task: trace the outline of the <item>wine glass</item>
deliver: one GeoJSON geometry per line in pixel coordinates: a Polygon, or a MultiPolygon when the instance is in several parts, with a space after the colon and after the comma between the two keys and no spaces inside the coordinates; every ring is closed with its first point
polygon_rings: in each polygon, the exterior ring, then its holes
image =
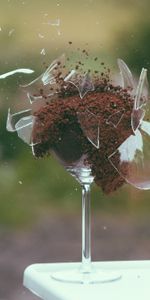
{"type": "MultiPolygon", "coordinates": [[[[91,185],[94,181],[94,177],[92,174],[91,168],[86,159],[86,155],[82,154],[82,148],[81,150],[80,140],[77,135],[73,133],[72,129],[67,129],[66,133],[64,134],[63,139],[60,140],[55,147],[51,148],[51,152],[70,174],[78,181],[82,188],[82,259],[80,268],[67,271],[55,272],[52,276],[53,279],[65,282],[76,283],[82,284],[85,283],[100,283],[113,281],[117,280],[121,278],[121,274],[116,272],[110,271],[107,272],[99,269],[92,265],[91,260],[91,228],[90,211],[91,213],[90,204],[91,200],[90,197],[90,193],[91,185]]],[[[9,109],[7,121],[7,129],[10,131],[17,131],[18,135],[21,139],[32,147],[32,151],[35,156],[37,151],[40,145],[40,140],[33,143],[34,129],[36,123],[37,125],[37,119],[31,115],[27,116],[27,114],[31,113],[31,110],[28,110],[13,114],[12,115],[9,109]]],[[[83,127],[88,135],[88,129],[86,126],[87,122],[83,122],[83,118],[84,114],[79,116],[80,123],[81,121],[83,127]]],[[[91,134],[90,130],[88,138],[93,142],[91,143],[96,143],[95,136],[91,134]]],[[[88,111],[85,116],[89,115],[88,111]]],[[[97,134],[99,132],[96,128],[97,134]]]]}
{"type": "MultiPolygon", "coordinates": [[[[61,136],[55,137],[58,133],[58,125],[50,134],[48,125],[42,121],[47,112],[46,108],[51,102],[51,97],[55,100],[63,92],[64,98],[78,92],[81,100],[89,92],[94,91],[94,84],[88,72],[80,76],[79,71],[73,70],[66,72],[64,65],[64,55],[54,61],[46,71],[34,81],[24,87],[31,104],[36,103],[38,107],[37,112],[28,110],[13,114],[8,111],[7,126],[8,131],[17,131],[19,137],[25,142],[29,144],[32,148],[33,155],[37,156],[43,155],[43,151],[52,153],[72,176],[78,181],[82,188],[82,260],[80,268],[67,271],[57,272],[51,275],[53,279],[65,282],[78,283],[99,283],[115,281],[121,279],[121,274],[113,271],[104,271],[94,266],[91,261],[91,235],[90,212],[90,191],[91,185],[95,179],[95,176],[88,158],[88,152],[84,146],[84,142],[87,148],[91,145],[95,149],[100,149],[103,140],[101,136],[101,122],[97,115],[87,107],[85,110],[79,110],[74,117],[70,127],[64,125],[63,119],[59,120],[59,126],[63,128],[61,136]],[[52,146],[48,140],[56,139],[52,146]],[[41,108],[39,108],[39,101],[42,100],[41,108]],[[69,93],[66,87],[69,85],[69,93]],[[45,132],[43,136],[43,127],[45,132]]],[[[139,147],[139,140],[141,141],[141,135],[139,139],[139,128],[148,128],[144,131],[149,133],[149,127],[143,120],[145,113],[139,113],[147,103],[142,93],[145,93],[144,84],[146,80],[146,71],[142,72],[137,89],[135,89],[134,82],[132,74],[127,66],[123,61],[119,59],[118,63],[122,77],[122,90],[127,89],[132,96],[134,100],[132,115],[128,117],[128,121],[131,125],[128,135],[123,135],[123,142],[111,153],[106,149],[109,161],[120,175],[128,182],[134,186],[134,181],[129,180],[129,169],[133,178],[135,174],[132,167],[136,160],[135,152],[141,150],[141,143],[139,147]],[[134,142],[138,137],[138,146],[133,149],[134,142]]],[[[105,112],[106,116],[104,126],[113,128],[119,133],[119,125],[121,129],[126,113],[123,107],[109,114],[105,112]]],[[[143,182],[150,181],[147,172],[143,182]]],[[[61,103],[58,98],[57,107],[61,107],[61,103]]],[[[142,190],[144,185],[135,185],[142,190]]],[[[108,96],[109,92],[110,86],[108,86],[108,96]]]]}

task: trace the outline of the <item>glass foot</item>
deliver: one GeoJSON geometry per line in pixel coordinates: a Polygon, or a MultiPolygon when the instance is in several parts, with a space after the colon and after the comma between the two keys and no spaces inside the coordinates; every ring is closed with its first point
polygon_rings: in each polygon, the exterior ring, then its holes
{"type": "Polygon", "coordinates": [[[51,277],[53,279],[62,282],[80,284],[91,284],[104,283],[116,281],[121,279],[122,275],[120,273],[113,271],[108,271],[110,270],[104,271],[102,271],[98,269],[94,268],[89,272],[84,272],[77,269],[75,270],[58,271],[52,274],[51,277]]]}

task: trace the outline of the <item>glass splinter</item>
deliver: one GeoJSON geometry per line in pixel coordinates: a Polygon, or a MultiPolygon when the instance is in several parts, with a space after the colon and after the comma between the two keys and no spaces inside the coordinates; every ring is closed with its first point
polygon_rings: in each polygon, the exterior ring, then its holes
{"type": "Polygon", "coordinates": [[[10,113],[10,109],[9,108],[8,113],[6,127],[7,130],[11,132],[15,132],[17,131],[18,136],[26,143],[31,146],[33,145],[32,140],[32,130],[35,118],[34,116],[28,114],[31,113],[31,109],[26,110],[13,114],[10,113]]]}
{"type": "Polygon", "coordinates": [[[94,91],[94,86],[91,78],[89,74],[89,72],[87,72],[84,77],[82,82],[81,85],[79,92],[80,93],[80,97],[83,98],[87,92],[92,91],[94,91]]]}
{"type": "Polygon", "coordinates": [[[123,115],[124,115],[125,111],[124,109],[121,110],[116,112],[111,115],[106,121],[107,124],[111,124],[116,128],[119,124],[122,119],[123,115]]]}
{"type": "Polygon", "coordinates": [[[60,85],[59,80],[66,76],[66,70],[64,69],[65,61],[65,56],[64,53],[61,57],[53,61],[44,73],[34,80],[28,84],[21,87],[27,92],[27,95],[30,101],[31,104],[35,101],[42,99],[46,99],[46,98],[58,93],[58,92],[60,85]]]}
{"type": "Polygon", "coordinates": [[[33,116],[22,117],[16,124],[15,127],[19,138],[20,138],[26,143],[31,146],[33,146],[34,145],[32,139],[32,131],[35,117],[33,116]]]}
{"type": "Polygon", "coordinates": [[[15,132],[16,131],[16,127],[15,126],[18,120],[22,117],[29,115],[30,112],[31,114],[31,109],[24,110],[13,114],[11,114],[10,109],[9,107],[8,112],[6,125],[6,129],[11,132],[15,132]]]}
{"type": "Polygon", "coordinates": [[[67,75],[64,79],[65,82],[68,82],[66,81],[71,82],[73,81],[69,80],[76,74],[76,71],[74,69],[70,71],[68,75],[67,73],[67,75]]]}
{"type": "Polygon", "coordinates": [[[94,86],[91,78],[89,72],[85,73],[87,74],[81,75],[75,71],[73,69],[71,74],[70,72],[70,74],[69,79],[64,81],[67,81],[73,84],[78,89],[79,93],[81,99],[85,96],[87,92],[92,91],[94,91],[94,86]]]}
{"type": "Polygon", "coordinates": [[[17,70],[10,71],[6,73],[0,75],[0,79],[4,79],[17,73],[19,73],[30,74],[34,72],[33,70],[29,69],[15,69],[17,70]]]}
{"type": "Polygon", "coordinates": [[[126,181],[132,185],[137,188],[146,190],[150,188],[150,150],[149,152],[150,144],[150,123],[148,122],[142,122],[141,131],[137,130],[135,135],[132,135],[128,138],[126,140],[109,158],[109,160],[111,163],[119,173],[126,181]]]}
{"type": "Polygon", "coordinates": [[[78,113],[78,119],[80,124],[83,131],[83,132],[89,141],[90,141],[98,150],[100,146],[99,139],[99,122],[95,115],[89,111],[87,110],[84,112],[78,113]]]}
{"type": "Polygon", "coordinates": [[[131,115],[131,124],[134,134],[136,131],[140,126],[145,115],[145,110],[144,110],[140,108],[138,109],[133,109],[133,111],[131,115]]]}
{"type": "Polygon", "coordinates": [[[141,129],[150,136],[150,122],[144,121],[142,121],[141,125],[141,129]]]}
{"type": "Polygon", "coordinates": [[[130,70],[123,60],[121,59],[119,59],[117,60],[120,71],[120,72],[122,79],[122,87],[125,89],[129,89],[129,87],[132,91],[134,88],[134,83],[132,74],[130,70]]]}
{"type": "Polygon", "coordinates": [[[146,110],[142,108],[147,104],[148,100],[148,87],[147,74],[147,70],[143,68],[141,72],[138,84],[135,95],[134,106],[133,111],[131,117],[131,123],[133,131],[134,132],[138,129],[145,115],[146,110]]]}
{"type": "Polygon", "coordinates": [[[147,69],[142,68],[142,69],[139,80],[135,95],[134,108],[135,109],[141,108],[142,106],[146,104],[148,97],[148,86],[147,73],[147,69]]]}
{"type": "Polygon", "coordinates": [[[65,64],[65,55],[63,55],[65,54],[61,55],[61,57],[53,61],[52,63],[47,69],[42,76],[41,81],[42,79],[43,85],[54,84],[56,83],[56,78],[57,80],[58,73],[61,73],[60,75],[62,75],[61,71],[62,71],[63,67],[65,64]]]}

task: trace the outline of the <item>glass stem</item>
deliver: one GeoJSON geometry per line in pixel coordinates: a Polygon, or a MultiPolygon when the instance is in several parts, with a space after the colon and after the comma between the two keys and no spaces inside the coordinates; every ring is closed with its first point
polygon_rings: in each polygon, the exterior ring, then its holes
{"type": "Polygon", "coordinates": [[[90,202],[90,184],[85,184],[83,185],[82,186],[82,272],[84,272],[86,273],[91,271],[91,218],[90,213],[91,215],[90,202]]]}

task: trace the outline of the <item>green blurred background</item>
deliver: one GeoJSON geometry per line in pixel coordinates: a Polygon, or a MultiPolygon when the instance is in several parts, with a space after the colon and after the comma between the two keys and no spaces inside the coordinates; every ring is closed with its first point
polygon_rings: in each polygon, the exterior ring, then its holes
{"type": "MultiPolygon", "coordinates": [[[[40,160],[36,160],[32,155],[30,147],[23,143],[15,134],[6,132],[6,119],[9,106],[13,113],[24,107],[28,107],[28,101],[19,86],[28,82],[39,75],[44,69],[44,63],[48,64],[63,53],[68,53],[73,61],[79,47],[87,49],[90,53],[89,65],[93,67],[92,57],[97,56],[116,72],[116,60],[119,56],[124,60],[138,77],[142,67],[150,68],[150,20],[149,16],[150,6],[149,0],[100,0],[78,0],[74,1],[64,0],[53,1],[49,0],[36,1],[24,0],[0,0],[0,74],[18,68],[31,68],[36,72],[32,75],[15,75],[4,80],[0,80],[0,202],[0,224],[5,226],[24,227],[37,220],[41,213],[45,212],[49,213],[53,212],[58,213],[76,214],[80,211],[81,203],[81,189],[77,182],[51,157],[40,160]],[[67,42],[72,40],[72,46],[67,42]],[[60,24],[55,25],[58,19],[60,24]]],[[[112,195],[107,196],[97,187],[93,185],[92,194],[92,207],[94,211],[116,215],[116,219],[119,214],[144,216],[150,212],[150,192],[142,192],[126,185],[112,195]]]]}

